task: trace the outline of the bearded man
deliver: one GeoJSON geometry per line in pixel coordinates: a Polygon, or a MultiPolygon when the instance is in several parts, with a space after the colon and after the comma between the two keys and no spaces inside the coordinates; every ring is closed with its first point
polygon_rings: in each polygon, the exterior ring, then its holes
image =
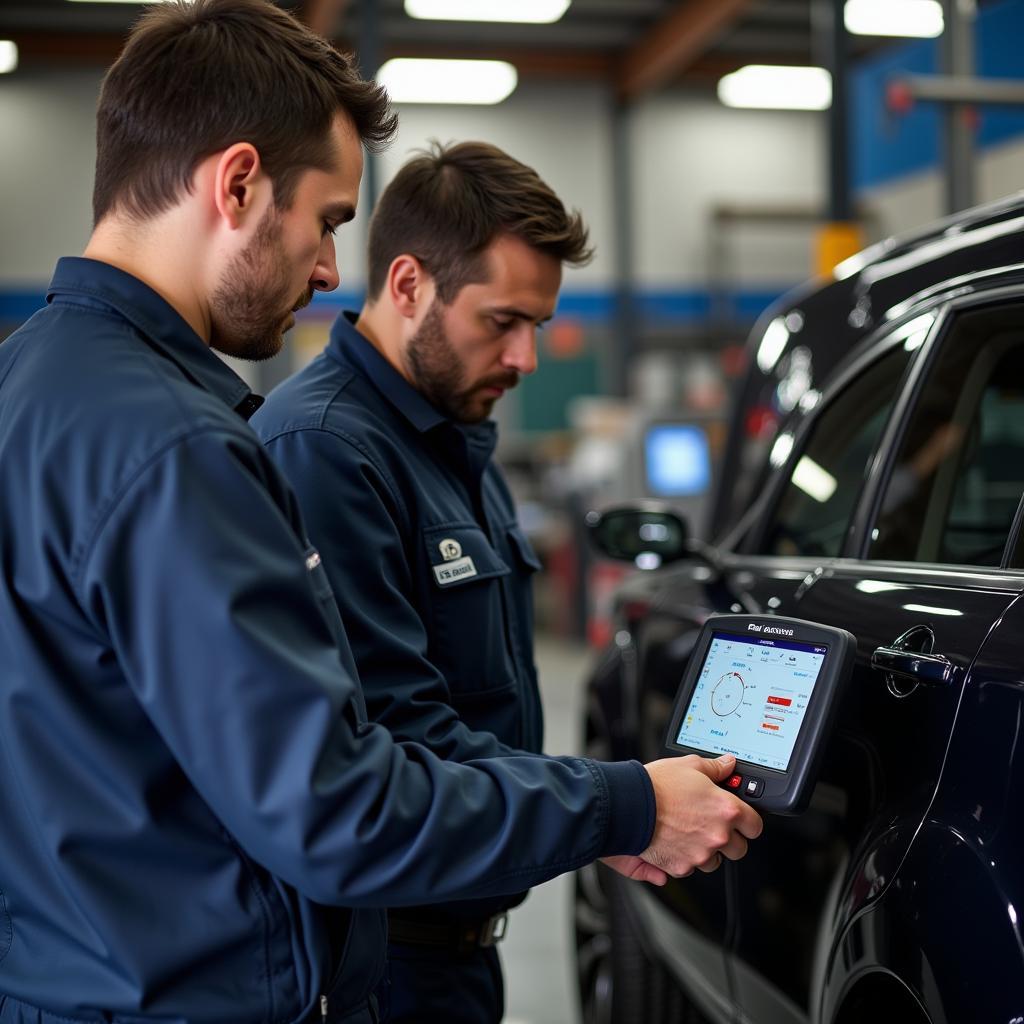
{"type": "MultiPolygon", "coordinates": [[[[591,257],[587,228],[533,170],[491,144],[466,142],[425,152],[404,165],[381,195],[369,229],[368,300],[360,313],[338,318],[325,354],[270,395],[252,422],[294,488],[335,592],[372,717],[402,740],[414,740],[446,759],[466,762],[541,751],[543,723],[534,661],[531,580],[540,563],[519,523],[511,495],[492,457],[498,434],[489,416],[496,402],[537,367],[536,334],[555,311],[564,264],[581,265],[591,257]]],[[[379,993],[386,1021],[442,1021],[452,1024],[497,1024],[505,1006],[497,943],[504,933],[507,911],[526,894],[389,911],[388,976],[379,993]]]]}

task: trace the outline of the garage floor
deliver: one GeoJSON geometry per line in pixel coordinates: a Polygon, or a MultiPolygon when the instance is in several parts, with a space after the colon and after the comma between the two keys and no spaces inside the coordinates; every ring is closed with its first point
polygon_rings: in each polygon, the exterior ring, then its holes
{"type": "MultiPolygon", "coordinates": [[[[573,1024],[578,1020],[573,969],[570,909],[571,876],[562,876],[534,890],[525,903],[510,916],[509,933],[501,948],[507,983],[507,1008],[505,1024],[573,1024]]],[[[584,646],[538,635],[536,652],[546,717],[546,752],[552,754],[576,754],[580,749],[578,738],[582,683],[592,662],[592,655],[584,646]]]]}

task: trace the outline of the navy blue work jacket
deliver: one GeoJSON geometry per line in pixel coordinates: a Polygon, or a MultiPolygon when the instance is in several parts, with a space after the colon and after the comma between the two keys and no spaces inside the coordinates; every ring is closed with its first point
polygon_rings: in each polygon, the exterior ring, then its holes
{"type": "MultiPolygon", "coordinates": [[[[540,565],[516,518],[513,500],[492,456],[498,435],[493,420],[471,426],[456,424],[431,405],[354,326],[354,313],[336,320],[326,352],[272,392],[251,422],[295,491],[313,542],[321,553],[356,660],[370,718],[386,726],[396,738],[424,744],[441,757],[462,761],[541,750],[543,722],[533,657],[531,577],[540,565]]],[[[457,917],[485,917],[518,901],[506,898],[445,907],[457,917]]],[[[540,763],[534,767],[540,780],[546,768],[540,763]]]]}
{"type": "Polygon", "coordinates": [[[542,781],[523,756],[452,764],[367,722],[319,554],[309,545],[293,494],[244,418],[258,402],[169,305],[136,278],[94,260],[61,260],[45,308],[0,346],[0,851],[0,1024],[65,1024],[76,1021],[236,1024],[370,1020],[366,999],[383,965],[382,906],[496,896],[528,886],[602,855],[641,851],[653,829],[653,796],[642,768],[574,760],[549,763],[542,781]]]}

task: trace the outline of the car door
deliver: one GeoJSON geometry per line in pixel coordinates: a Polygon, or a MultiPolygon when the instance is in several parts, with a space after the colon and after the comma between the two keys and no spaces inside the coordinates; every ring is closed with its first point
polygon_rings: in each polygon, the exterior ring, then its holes
{"type": "Polygon", "coordinates": [[[737,865],[737,926],[731,961],[741,1018],[764,1024],[817,1020],[832,952],[847,921],[885,893],[924,818],[939,779],[968,668],[990,629],[1020,589],[1020,577],[999,568],[1024,480],[1024,410],[1002,396],[1008,379],[1024,381],[1024,314],[1020,306],[999,304],[934,312],[902,345],[915,352],[874,454],[869,453],[854,515],[844,524],[827,511],[843,487],[844,403],[849,407],[852,382],[825,408],[787,464],[787,480],[759,541],[768,552],[780,544],[835,543],[836,531],[842,532],[841,557],[822,560],[795,590],[783,589],[773,603],[780,613],[847,628],[858,638],[856,666],[829,743],[810,811],[796,819],[772,818],[756,853],[737,865]]]}

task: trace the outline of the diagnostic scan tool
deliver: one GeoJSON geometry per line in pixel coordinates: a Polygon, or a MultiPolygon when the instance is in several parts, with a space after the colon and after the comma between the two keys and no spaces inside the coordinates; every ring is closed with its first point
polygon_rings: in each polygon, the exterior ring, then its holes
{"type": "Polygon", "coordinates": [[[704,624],[681,684],[667,740],[670,752],[711,756],[731,754],[737,758],[735,773],[723,784],[764,813],[797,814],[807,806],[816,781],[817,766],[844,687],[852,672],[857,640],[846,630],[780,616],[714,615],[704,624]]]}

